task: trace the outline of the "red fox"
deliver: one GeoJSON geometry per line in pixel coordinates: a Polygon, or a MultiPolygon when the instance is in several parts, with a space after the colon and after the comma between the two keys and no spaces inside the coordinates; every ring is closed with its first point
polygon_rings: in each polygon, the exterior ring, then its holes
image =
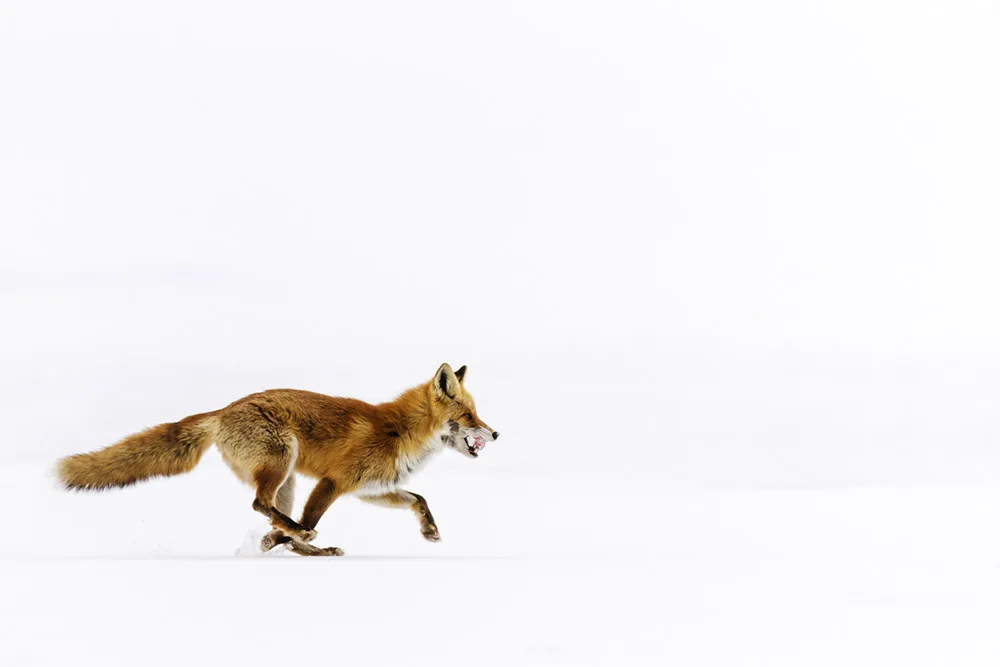
{"type": "Polygon", "coordinates": [[[443,363],[429,382],[409,389],[393,401],[374,405],[350,398],[337,398],[306,391],[283,389],[269,390],[244,397],[219,410],[190,416],[177,422],[157,425],[99,451],[70,456],[59,460],[58,476],[67,489],[96,490],[128,486],[151,477],[177,475],[192,470],[213,441],[233,473],[257,490],[251,508],[269,518],[272,529],[260,542],[264,552],[284,543],[296,554],[318,556],[341,556],[344,551],[335,547],[320,548],[312,545],[319,520],[337,497],[349,493],[374,504],[411,509],[419,519],[422,536],[436,543],[441,537],[425,498],[400,487],[432,454],[447,446],[475,459],[488,441],[496,441],[499,434],[479,418],[472,396],[464,389],[465,365],[456,371],[443,363]],[[291,517],[296,472],[319,479],[297,523],[291,517]]]}

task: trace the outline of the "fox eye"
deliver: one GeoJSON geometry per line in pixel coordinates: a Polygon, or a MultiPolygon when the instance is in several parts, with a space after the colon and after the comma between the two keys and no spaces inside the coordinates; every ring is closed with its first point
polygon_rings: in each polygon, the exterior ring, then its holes
{"type": "Polygon", "coordinates": [[[471,413],[465,413],[463,416],[463,418],[471,420],[472,418],[472,417],[471,413]]]}

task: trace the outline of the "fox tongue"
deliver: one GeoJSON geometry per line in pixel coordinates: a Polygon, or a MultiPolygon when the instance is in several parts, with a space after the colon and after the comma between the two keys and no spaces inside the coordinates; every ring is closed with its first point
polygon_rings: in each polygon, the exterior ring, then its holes
{"type": "Polygon", "coordinates": [[[473,438],[472,449],[477,452],[485,447],[485,441],[481,436],[475,435],[473,438]]]}

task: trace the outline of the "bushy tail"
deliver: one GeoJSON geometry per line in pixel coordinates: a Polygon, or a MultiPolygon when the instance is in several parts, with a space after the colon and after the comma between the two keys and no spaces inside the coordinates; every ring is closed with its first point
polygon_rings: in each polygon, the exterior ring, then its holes
{"type": "Polygon", "coordinates": [[[58,478],[69,489],[99,490],[128,486],[151,477],[177,475],[192,470],[215,437],[215,413],[206,413],[188,417],[176,423],[162,424],[130,436],[99,451],[69,456],[60,460],[58,466],[58,478]]]}

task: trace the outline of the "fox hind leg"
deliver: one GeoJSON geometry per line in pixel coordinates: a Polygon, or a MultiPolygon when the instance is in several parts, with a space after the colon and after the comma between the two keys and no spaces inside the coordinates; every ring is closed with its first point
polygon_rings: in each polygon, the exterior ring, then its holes
{"type": "Polygon", "coordinates": [[[283,493],[282,488],[293,475],[298,456],[298,442],[295,436],[286,428],[280,415],[267,403],[246,402],[228,411],[221,419],[216,444],[225,461],[243,479],[256,488],[256,495],[251,508],[267,517],[274,529],[293,539],[305,542],[315,539],[316,533],[291,519],[285,510],[290,511],[294,480],[283,493]]]}
{"type": "Polygon", "coordinates": [[[275,507],[284,514],[291,516],[293,511],[295,488],[295,475],[293,471],[287,478],[278,490],[275,502],[275,507]]]}
{"type": "MultiPolygon", "coordinates": [[[[275,502],[275,507],[281,512],[288,516],[292,515],[294,499],[295,481],[295,474],[292,472],[278,490],[275,502]]],[[[262,551],[266,552],[281,544],[291,541],[291,537],[287,536],[281,530],[273,529],[261,540],[260,547],[262,551]]]]}
{"type": "Polygon", "coordinates": [[[308,542],[315,538],[316,531],[306,528],[291,518],[276,507],[277,492],[291,471],[273,467],[259,470],[255,473],[254,478],[257,488],[256,496],[252,504],[252,508],[269,519],[273,528],[295,539],[308,542]]]}

